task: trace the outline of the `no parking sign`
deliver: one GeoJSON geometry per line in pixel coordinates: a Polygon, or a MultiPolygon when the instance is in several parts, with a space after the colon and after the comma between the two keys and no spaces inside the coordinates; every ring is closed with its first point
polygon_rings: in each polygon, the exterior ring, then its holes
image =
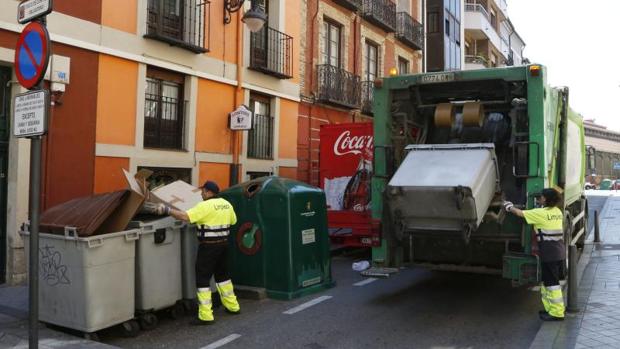
{"type": "Polygon", "coordinates": [[[20,35],[17,44],[15,52],[15,70],[17,78],[20,84],[27,89],[31,89],[37,85],[43,78],[47,69],[51,49],[49,34],[45,26],[38,22],[30,22],[24,29],[20,35]]]}

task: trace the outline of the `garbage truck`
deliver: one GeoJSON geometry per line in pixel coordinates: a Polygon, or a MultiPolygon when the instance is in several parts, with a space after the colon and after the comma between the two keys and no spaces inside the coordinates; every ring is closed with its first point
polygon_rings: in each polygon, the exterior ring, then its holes
{"type": "Polygon", "coordinates": [[[556,187],[563,192],[564,231],[566,243],[583,244],[587,217],[587,203],[584,190],[586,160],[582,117],[569,108],[569,92],[567,88],[552,88],[546,82],[546,67],[536,64],[523,66],[388,77],[374,81],[374,165],[372,183],[372,218],[381,223],[381,245],[372,250],[373,267],[365,275],[383,276],[395,271],[405,263],[440,270],[493,274],[512,280],[515,286],[539,282],[540,263],[533,229],[521,218],[505,213],[501,204],[506,200],[523,209],[534,208],[543,188],[556,187]]]}

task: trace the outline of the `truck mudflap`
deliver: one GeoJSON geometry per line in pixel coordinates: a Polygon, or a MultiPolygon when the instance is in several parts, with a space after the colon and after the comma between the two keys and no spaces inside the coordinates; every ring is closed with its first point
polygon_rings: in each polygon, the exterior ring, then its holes
{"type": "Polygon", "coordinates": [[[515,252],[511,252],[503,255],[503,277],[512,280],[513,286],[519,286],[537,284],[540,279],[539,257],[535,255],[515,252]]]}

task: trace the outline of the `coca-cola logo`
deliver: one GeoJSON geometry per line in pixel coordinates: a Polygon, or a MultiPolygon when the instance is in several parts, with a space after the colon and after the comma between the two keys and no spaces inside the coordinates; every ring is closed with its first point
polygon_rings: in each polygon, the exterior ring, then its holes
{"type": "Polygon", "coordinates": [[[337,139],[334,145],[334,153],[339,156],[350,154],[360,154],[364,151],[366,153],[372,153],[373,141],[373,136],[361,135],[363,136],[351,136],[351,132],[348,130],[341,133],[337,139]]]}

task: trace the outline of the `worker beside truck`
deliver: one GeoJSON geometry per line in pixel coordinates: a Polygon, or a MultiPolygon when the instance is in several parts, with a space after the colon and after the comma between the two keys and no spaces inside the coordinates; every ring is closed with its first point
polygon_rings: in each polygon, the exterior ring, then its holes
{"type": "Polygon", "coordinates": [[[539,312],[540,318],[545,321],[560,321],[564,319],[564,302],[561,287],[559,281],[563,276],[565,268],[566,251],[563,239],[563,213],[558,207],[561,201],[561,194],[555,188],[544,188],[539,199],[540,208],[536,208],[528,210],[521,210],[515,207],[513,203],[508,201],[504,202],[505,210],[519,217],[523,217],[528,224],[533,225],[536,233],[541,262],[541,274],[542,284],[540,288],[544,311],[539,312]]]}
{"type": "Polygon", "coordinates": [[[214,320],[211,297],[210,278],[214,276],[220,298],[227,312],[233,314],[240,314],[240,309],[227,268],[228,238],[231,226],[238,222],[233,206],[226,200],[217,196],[219,192],[219,186],[214,181],[206,181],[201,189],[202,201],[187,211],[177,210],[163,204],[157,204],[157,213],[161,215],[170,215],[179,220],[197,225],[197,236],[199,243],[196,261],[196,279],[198,306],[198,319],[194,324],[201,325],[213,324],[214,320]]]}

